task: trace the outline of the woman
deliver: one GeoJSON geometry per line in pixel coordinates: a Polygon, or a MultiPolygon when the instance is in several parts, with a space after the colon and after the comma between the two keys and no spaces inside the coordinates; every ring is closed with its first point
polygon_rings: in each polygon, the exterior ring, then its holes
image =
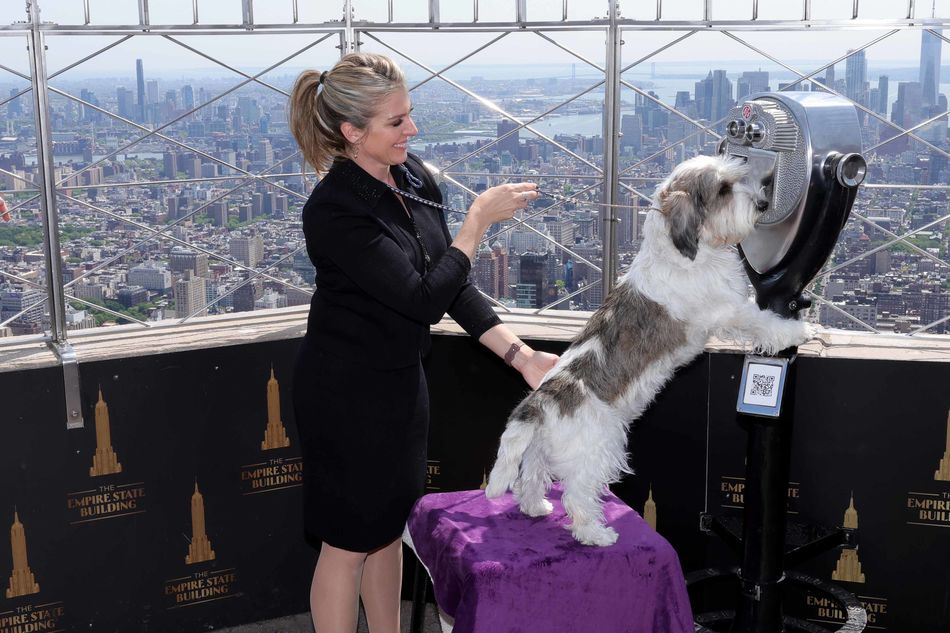
{"type": "Polygon", "coordinates": [[[488,226],[510,218],[539,195],[533,182],[492,187],[476,198],[453,241],[441,211],[395,192],[392,188],[440,203],[441,193],[419,159],[407,153],[408,142],[418,131],[410,116],[411,107],[404,76],[392,60],[376,54],[347,54],[329,72],[305,71],[297,80],[290,100],[291,129],[307,161],[319,172],[332,164],[303,207],[303,224],[308,252],[317,272],[317,288],[311,303],[307,333],[298,358],[294,384],[294,402],[305,466],[305,529],[309,539],[322,542],[310,592],[311,613],[317,633],[352,633],[355,629],[359,601],[361,597],[371,633],[398,633],[402,560],[400,537],[412,505],[424,490],[429,395],[421,361],[430,347],[429,328],[448,312],[465,330],[519,371],[534,389],[558,357],[532,350],[505,327],[468,279],[472,260],[488,226]]]}

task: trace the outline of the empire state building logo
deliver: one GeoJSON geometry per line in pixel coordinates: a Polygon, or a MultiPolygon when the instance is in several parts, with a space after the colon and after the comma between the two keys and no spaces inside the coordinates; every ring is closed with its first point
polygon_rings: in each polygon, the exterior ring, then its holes
{"type": "Polygon", "coordinates": [[[265,433],[265,437],[261,444],[261,450],[268,450],[288,447],[290,444],[290,440],[287,435],[280,416],[280,406],[279,385],[274,374],[272,366],[270,378],[267,383],[267,407],[268,421],[265,433]]]}
{"type": "Polygon", "coordinates": [[[652,485],[651,485],[648,493],[648,497],[644,505],[643,518],[653,529],[655,532],[657,525],[657,508],[652,496],[652,485]]]}
{"type": "Polygon", "coordinates": [[[96,451],[93,460],[93,464],[90,468],[90,476],[94,477],[122,472],[122,466],[111,444],[111,432],[108,407],[104,400],[100,387],[98,401],[95,407],[96,451]]]}
{"type": "Polygon", "coordinates": [[[11,543],[13,568],[8,587],[5,594],[8,599],[40,592],[39,584],[35,582],[34,575],[30,569],[28,564],[26,540],[24,527],[15,510],[13,523],[11,527],[11,543]]]}
{"type": "MultiPolygon", "coordinates": [[[[832,580],[844,581],[858,583],[865,583],[865,575],[861,569],[861,564],[858,557],[858,551],[856,547],[854,548],[843,548],[835,569],[832,575],[832,580]]],[[[848,528],[857,529],[858,525],[858,515],[854,505],[854,499],[852,493],[848,509],[845,511],[843,527],[848,528]]]]}
{"type": "Polygon", "coordinates": [[[193,564],[215,559],[215,552],[211,549],[211,545],[206,533],[205,524],[205,513],[203,496],[200,492],[196,480],[195,489],[191,499],[192,538],[189,548],[189,552],[185,559],[186,564],[193,564]]]}
{"type": "Polygon", "coordinates": [[[939,464],[939,467],[935,473],[934,479],[940,481],[950,481],[950,411],[948,411],[946,446],[945,452],[939,464]]]}

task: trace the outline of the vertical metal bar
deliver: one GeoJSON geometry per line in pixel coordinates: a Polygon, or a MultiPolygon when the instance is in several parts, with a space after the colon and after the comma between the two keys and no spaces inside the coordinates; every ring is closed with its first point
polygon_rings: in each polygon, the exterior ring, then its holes
{"type": "Polygon", "coordinates": [[[148,0],[138,0],[138,5],[139,19],[140,25],[148,25],[150,24],[148,0]]]}
{"type": "MultiPolygon", "coordinates": [[[[53,171],[53,147],[49,113],[49,92],[44,35],[40,28],[40,11],[36,0],[26,0],[26,7],[30,24],[28,43],[35,126],[37,159],[37,182],[41,188],[40,198],[44,236],[44,254],[46,266],[46,281],[48,302],[50,314],[50,342],[63,367],[66,422],[67,428],[81,428],[83,424],[78,367],[75,352],[67,340],[66,311],[62,271],[61,248],[59,238],[59,222],[56,195],[56,181],[53,171]]],[[[88,10],[88,1],[84,7],[88,10]]]]}
{"type": "Polygon", "coordinates": [[[562,0],[562,21],[567,21],[568,19],[568,0],[562,0]]]}
{"type": "Polygon", "coordinates": [[[299,21],[299,13],[298,0],[292,0],[292,23],[296,25],[299,21]]]}
{"type": "Polygon", "coordinates": [[[83,0],[84,20],[84,25],[89,25],[91,21],[90,12],[90,5],[89,0],[83,0]]]}
{"type": "Polygon", "coordinates": [[[61,255],[58,226],[58,213],[56,203],[56,180],[53,173],[53,146],[49,115],[49,102],[44,35],[40,28],[39,9],[35,0],[27,0],[27,8],[30,13],[31,27],[29,34],[29,45],[37,152],[37,183],[41,189],[41,205],[43,213],[44,245],[47,268],[46,282],[48,291],[51,322],[51,335],[54,342],[65,341],[66,331],[61,255]]]}
{"type": "Polygon", "coordinates": [[[479,18],[479,5],[478,0],[473,0],[473,22],[477,23],[479,18]]]}
{"type": "Polygon", "coordinates": [[[811,18],[811,0],[804,0],[803,20],[808,22],[811,18]]]}
{"type": "Polygon", "coordinates": [[[198,0],[192,0],[193,16],[193,24],[198,24],[199,20],[198,0]]]}
{"type": "Polygon", "coordinates": [[[757,20],[758,16],[758,0],[753,0],[752,7],[752,19],[753,21],[757,20]]]}
{"type": "Polygon", "coordinates": [[[253,0],[242,0],[242,18],[244,26],[253,26],[254,22],[253,13],[253,0]]]}
{"type": "Polygon", "coordinates": [[[527,16],[526,0],[516,0],[516,23],[522,24],[526,22],[527,16]]]}
{"type": "Polygon", "coordinates": [[[429,23],[434,24],[440,23],[440,9],[439,0],[428,0],[428,7],[429,23]]]}
{"type": "Polygon", "coordinates": [[[859,14],[859,0],[853,0],[853,8],[852,19],[857,19],[859,14]]]}
{"type": "Polygon", "coordinates": [[[391,23],[394,21],[393,0],[388,0],[388,22],[391,23]]]}
{"type": "Polygon", "coordinates": [[[601,207],[603,256],[602,277],[605,296],[614,287],[617,276],[618,263],[616,251],[617,232],[616,227],[617,218],[615,209],[618,175],[618,145],[620,86],[621,46],[620,29],[618,23],[619,11],[618,0],[609,0],[609,6],[606,59],[604,117],[604,183],[603,200],[608,206],[601,207]]]}
{"type": "Polygon", "coordinates": [[[913,19],[915,10],[915,0],[908,0],[907,19],[913,19]]]}
{"type": "Polygon", "coordinates": [[[345,0],[344,5],[344,31],[340,34],[341,40],[341,56],[352,52],[357,52],[359,49],[358,35],[353,28],[353,18],[354,14],[352,0],[345,0]]]}
{"type": "Polygon", "coordinates": [[[703,20],[706,22],[710,21],[711,17],[711,0],[704,0],[703,16],[703,20]]]}
{"type": "Polygon", "coordinates": [[[656,20],[659,21],[662,19],[662,0],[657,0],[656,13],[656,20]]]}

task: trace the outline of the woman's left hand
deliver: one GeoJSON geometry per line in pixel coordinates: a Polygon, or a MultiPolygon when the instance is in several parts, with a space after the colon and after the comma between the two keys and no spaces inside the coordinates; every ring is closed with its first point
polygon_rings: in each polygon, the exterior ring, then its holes
{"type": "Polygon", "coordinates": [[[555,365],[559,359],[557,355],[539,351],[532,350],[526,359],[523,365],[517,368],[532,389],[536,389],[540,384],[544,377],[555,365]]]}

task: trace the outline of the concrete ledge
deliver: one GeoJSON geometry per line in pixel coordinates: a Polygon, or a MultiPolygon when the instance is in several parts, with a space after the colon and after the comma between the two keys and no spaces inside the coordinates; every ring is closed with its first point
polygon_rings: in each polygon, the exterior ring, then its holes
{"type": "MultiPolygon", "coordinates": [[[[196,318],[180,326],[176,320],[163,321],[148,328],[135,324],[72,332],[69,339],[75,350],[80,363],[114,358],[161,354],[181,351],[300,338],[306,332],[307,305],[293,308],[247,312],[218,316],[196,318]]],[[[799,347],[801,356],[833,358],[950,362],[950,335],[880,335],[841,330],[823,330],[818,338],[799,347]]],[[[582,330],[592,312],[552,311],[536,314],[531,310],[513,309],[509,311],[498,310],[499,316],[517,335],[529,339],[570,341],[582,330]]],[[[57,365],[58,360],[46,338],[40,335],[0,339],[0,372],[17,371],[57,365]]],[[[460,326],[447,317],[431,329],[434,335],[466,335],[460,326]]],[[[744,353],[739,346],[711,338],[706,349],[711,352],[744,353]]]]}

